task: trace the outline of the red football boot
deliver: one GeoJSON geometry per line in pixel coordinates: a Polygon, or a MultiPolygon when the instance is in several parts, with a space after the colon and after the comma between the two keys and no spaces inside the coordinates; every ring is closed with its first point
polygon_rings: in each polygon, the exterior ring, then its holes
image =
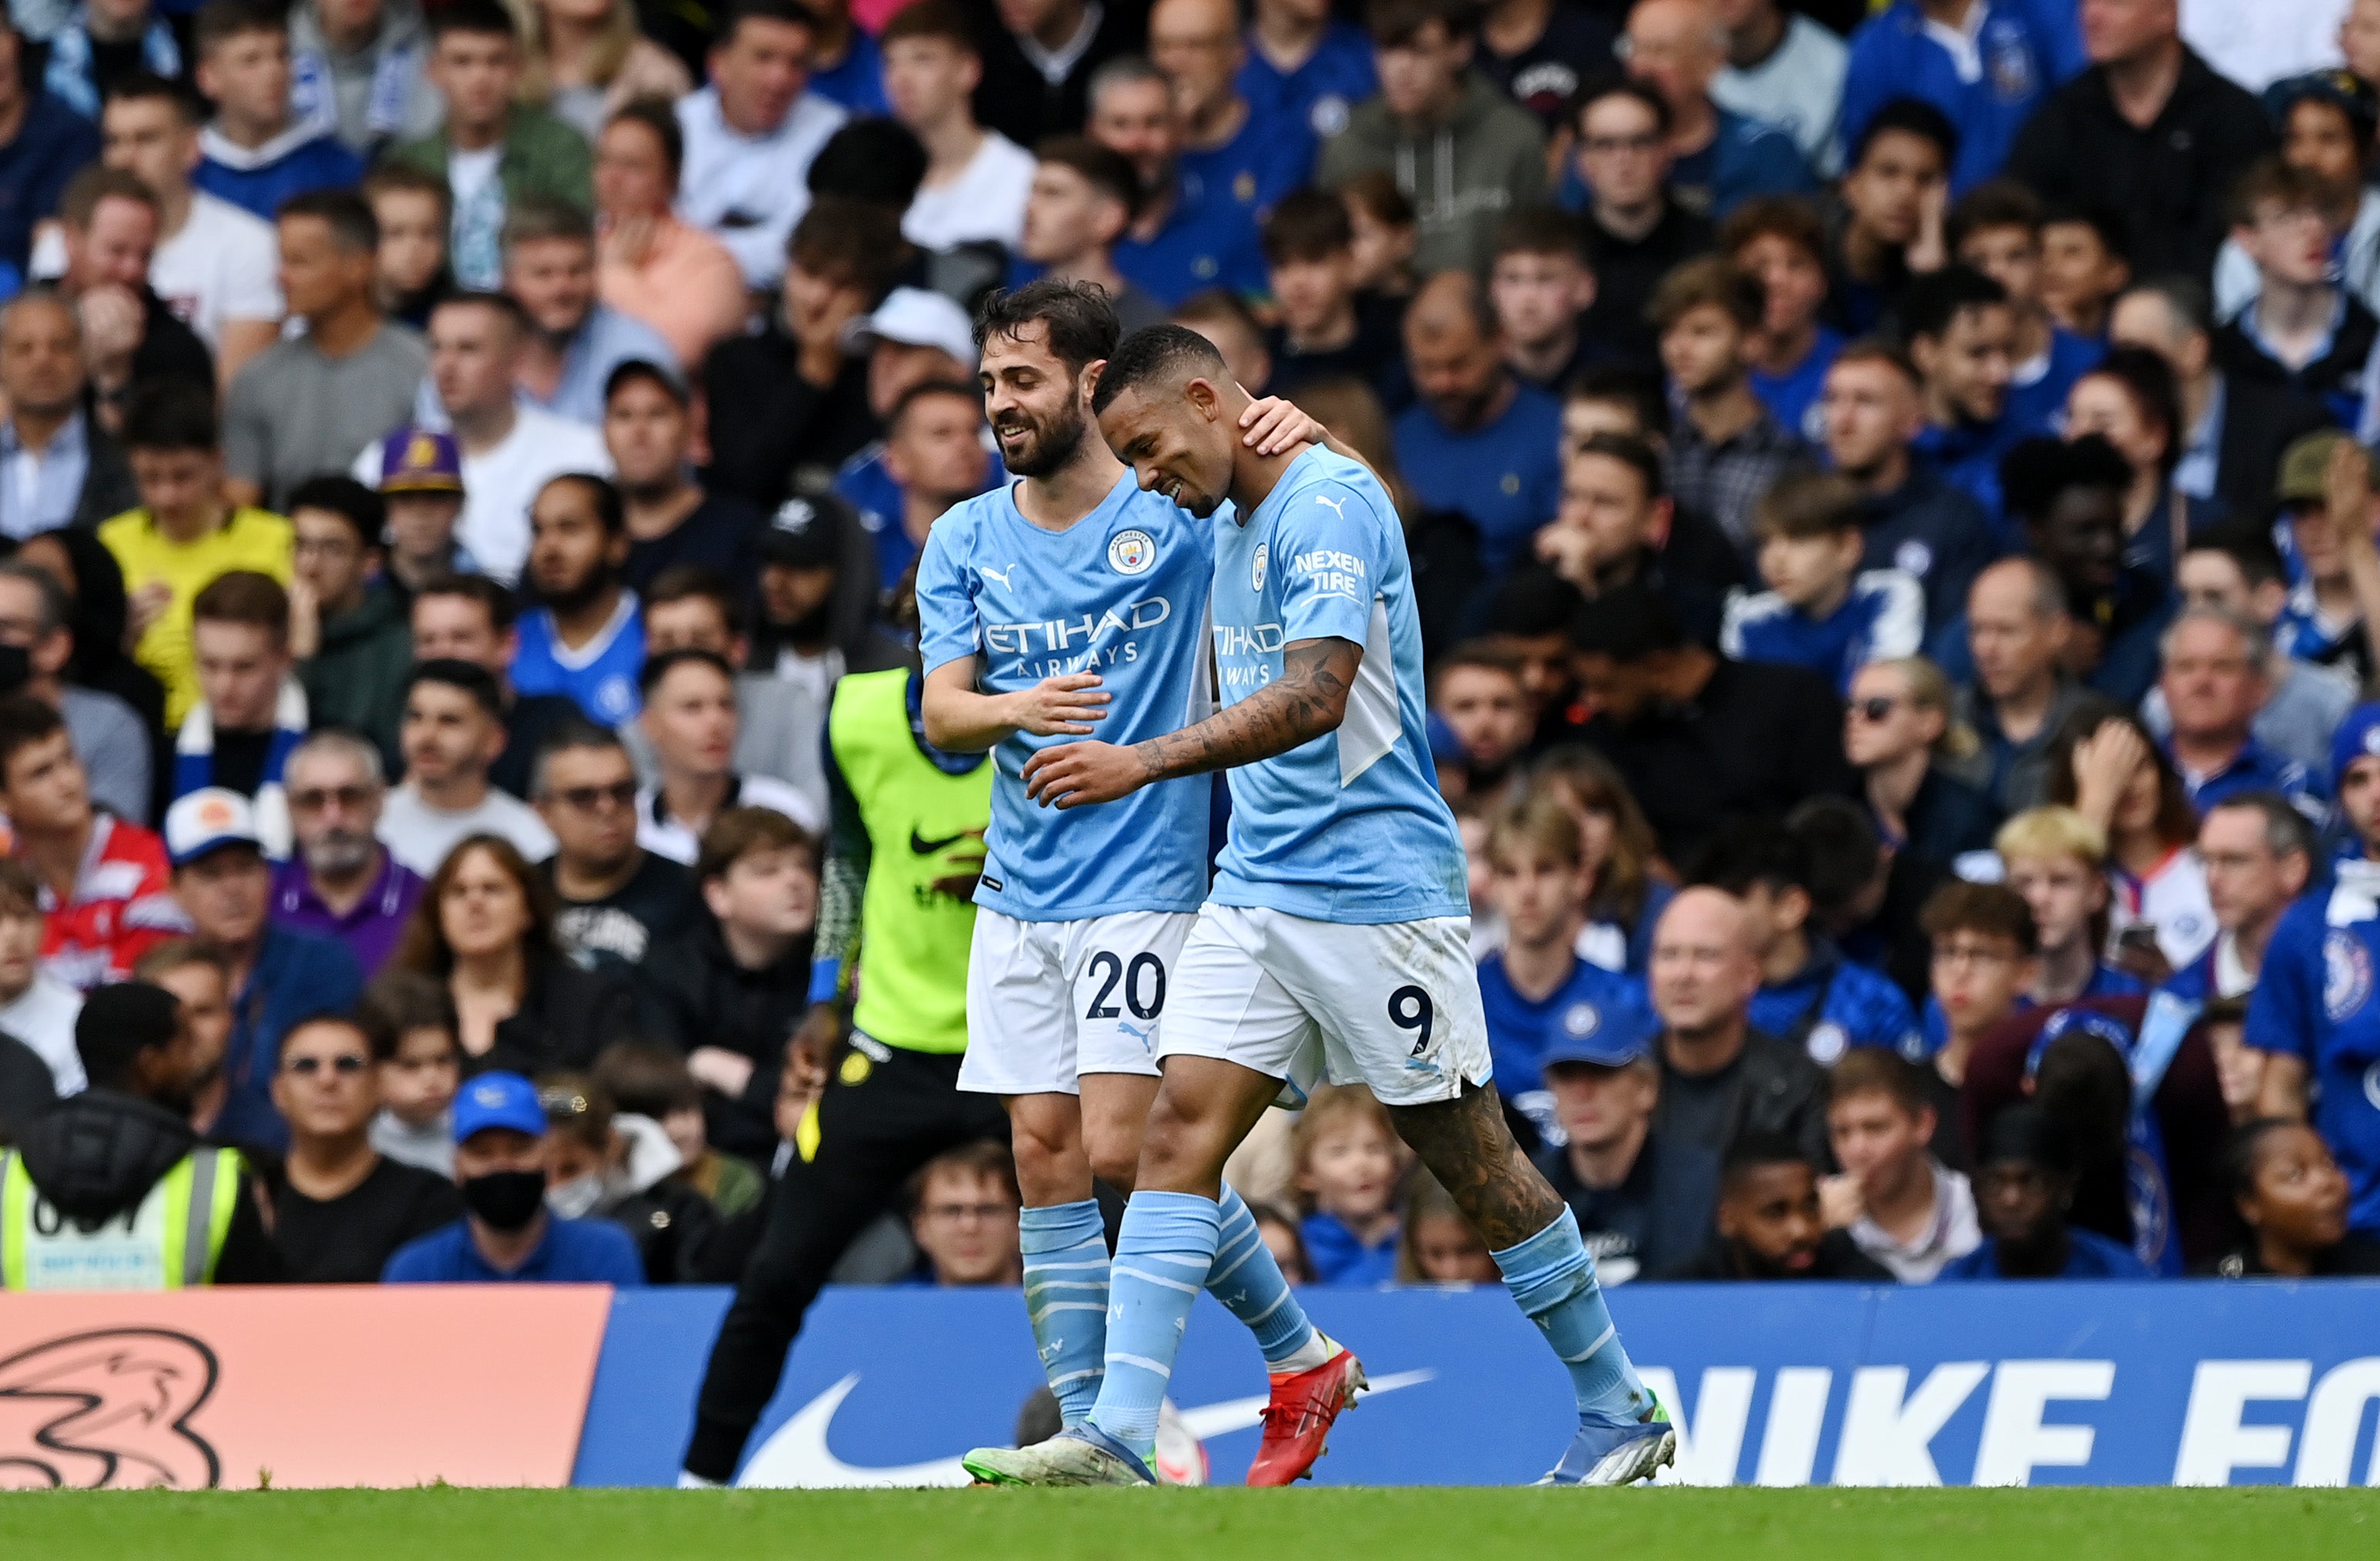
{"type": "Polygon", "coordinates": [[[1362,1365],[1353,1352],[1333,1344],[1336,1352],[1323,1364],[1303,1372],[1270,1376],[1270,1399],[1264,1412],[1262,1443],[1245,1478],[1248,1486],[1284,1486],[1309,1475],[1312,1465],[1324,1453],[1327,1436],[1342,1410],[1351,1407],[1367,1386],[1362,1365]]]}

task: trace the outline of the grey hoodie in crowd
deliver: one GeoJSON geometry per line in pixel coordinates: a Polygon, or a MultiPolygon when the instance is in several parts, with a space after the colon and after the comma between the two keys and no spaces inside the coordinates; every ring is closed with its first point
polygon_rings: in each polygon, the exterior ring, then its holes
{"type": "Polygon", "coordinates": [[[351,150],[369,158],[390,143],[428,135],[443,123],[443,107],[424,74],[430,38],[415,0],[382,0],[381,25],[371,43],[351,54],[334,50],[323,33],[316,0],[302,0],[288,13],[293,117],[314,132],[331,134],[351,150]]]}
{"type": "Polygon", "coordinates": [[[1353,109],[1346,128],[1325,145],[1318,182],[1334,189],[1357,175],[1376,169],[1387,170],[1416,207],[1419,240],[1414,267],[1423,276],[1451,268],[1483,273],[1491,266],[1496,231],[1507,214],[1540,197],[1544,190],[1546,147],[1539,123],[1477,71],[1466,73],[1463,94],[1451,119],[1439,126],[1422,127],[1399,118],[1378,95],[1353,109]]]}

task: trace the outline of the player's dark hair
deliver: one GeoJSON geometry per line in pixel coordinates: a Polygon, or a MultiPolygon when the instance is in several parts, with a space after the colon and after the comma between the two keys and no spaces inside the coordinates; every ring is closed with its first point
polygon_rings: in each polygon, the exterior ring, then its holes
{"type": "Polygon", "coordinates": [[[1018,288],[995,291],[978,308],[972,334],[979,350],[996,336],[1016,341],[1025,326],[1038,323],[1044,328],[1046,347],[1077,376],[1088,363],[1114,357],[1121,331],[1107,290],[1093,283],[1043,278],[1018,288]]]}
{"type": "Polygon", "coordinates": [[[1220,352],[1203,336],[1185,327],[1165,323],[1143,328],[1123,338],[1105,366],[1093,393],[1093,412],[1103,413],[1123,392],[1147,384],[1162,383],[1184,375],[1221,376],[1227,369],[1220,352]]]}
{"type": "Polygon", "coordinates": [[[1916,97],[1892,98],[1879,107],[1847,151],[1846,170],[1857,171],[1880,136],[1888,133],[1909,134],[1928,140],[1937,148],[1946,172],[1956,160],[1960,138],[1954,123],[1935,104],[1916,97]]]}
{"type": "Polygon", "coordinates": [[[1913,278],[1902,296],[1900,310],[1905,338],[1912,342],[1921,337],[1940,340],[1961,311],[2008,304],[2008,294],[1999,283],[1983,272],[1961,263],[1954,263],[1913,278]]]}
{"type": "Polygon", "coordinates": [[[1688,641],[1673,610],[1658,593],[1639,580],[1601,594],[1584,604],[1572,621],[1569,631],[1572,649],[1581,654],[1603,655],[1624,666],[1655,654],[1682,648],[1688,641]]]}

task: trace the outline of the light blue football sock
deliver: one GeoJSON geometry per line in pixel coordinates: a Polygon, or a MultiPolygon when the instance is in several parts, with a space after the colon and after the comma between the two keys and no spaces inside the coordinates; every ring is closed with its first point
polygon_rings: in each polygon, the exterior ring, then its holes
{"type": "Polygon", "coordinates": [[[1596,1279],[1592,1257],[1585,1246],[1572,1211],[1566,1206],[1558,1219],[1524,1241],[1492,1254],[1522,1312],[1536,1324],[1572,1374],[1579,1411],[1623,1421],[1636,1421],[1652,1404],[1622,1347],[1596,1279]]]}
{"type": "Polygon", "coordinates": [[[1221,1219],[1216,1202],[1196,1194],[1136,1191],[1128,1201],[1112,1265],[1105,1375],[1089,1422],[1147,1459],[1153,1450],[1160,1406],[1195,1299],[1214,1266],[1221,1219]]]}
{"type": "Polygon", "coordinates": [[[1328,1358],[1315,1330],[1266,1244],[1251,1209],[1236,1191],[1225,1183],[1219,1204],[1219,1244],[1214,1265],[1205,1287],[1254,1334],[1269,1368],[1276,1371],[1307,1369],[1328,1358]]]}
{"type": "Polygon", "coordinates": [[[1049,1206],[1025,1208],[1020,1218],[1024,1294],[1039,1356],[1065,1424],[1076,1424],[1088,1415],[1103,1378],[1110,1287],[1110,1262],[1099,1208],[1095,1199],[1049,1206]]]}

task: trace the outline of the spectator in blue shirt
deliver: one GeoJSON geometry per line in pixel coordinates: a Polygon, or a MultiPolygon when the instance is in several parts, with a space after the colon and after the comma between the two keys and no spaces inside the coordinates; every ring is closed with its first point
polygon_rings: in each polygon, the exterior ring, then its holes
{"type": "Polygon", "coordinates": [[[2009,299],[2014,327],[2006,415],[2010,427],[2026,434],[2056,432],[2062,422],[2072,385],[2106,355],[2106,344],[2076,334],[2057,324],[2042,299],[2042,207],[2033,192],[2010,180],[1994,180],[1973,188],[1949,210],[1946,236],[1954,258],[2000,284],[2009,299]]]}
{"type": "Polygon", "coordinates": [[[25,79],[26,41],[5,16],[0,16],[0,260],[21,275],[28,263],[34,224],[56,213],[66,184],[81,169],[100,158],[99,127],[90,119],[77,114],[38,84],[25,79]]]}
{"type": "Polygon", "coordinates": [[[883,82],[883,60],[876,39],[852,22],[850,0],[803,0],[813,20],[812,41],[807,62],[808,90],[857,115],[888,115],[891,111],[883,82]]]}
{"type": "Polygon", "coordinates": [[[1112,248],[1115,268],[1170,310],[1195,292],[1217,286],[1257,296],[1265,289],[1265,267],[1258,241],[1257,207],[1238,203],[1231,188],[1216,188],[1188,175],[1183,164],[1183,130],[1170,79],[1146,59],[1124,56],[1099,67],[1091,78],[1088,135],[1128,159],[1140,181],[1142,199],[1130,225],[1112,248]]]}
{"type": "Polygon", "coordinates": [[[1310,1208],[1300,1228],[1316,1282],[1319,1284],[1376,1287],[1394,1281],[1400,1228],[1397,1192],[1402,1168],[1402,1147],[1387,1112],[1367,1088],[1356,1084],[1318,1087],[1293,1130],[1292,1155],[1295,1185],[1310,1208]]]}
{"type": "Polygon", "coordinates": [[[609,1220],[572,1220],[549,1214],[545,1202],[547,1181],[546,1118],[534,1085],[516,1072],[489,1071],[470,1080],[454,1102],[455,1174],[467,1211],[463,1218],[405,1245],[390,1258],[382,1277],[384,1283],[524,1282],[606,1283],[618,1287],[641,1287],[646,1280],[634,1243],[625,1232],[609,1220]]]}
{"type": "Polygon", "coordinates": [[[223,1141],[285,1151],[289,1131],[270,1096],[283,1035],[310,1013],[349,1011],[362,992],[362,972],[343,943],[271,922],[272,870],[262,854],[255,809],[245,795],[214,786],[183,795],[167,812],[164,833],[173,869],[173,891],[197,936],[221,953],[225,962],[233,1023],[223,1059],[224,1106],[212,1129],[223,1141]]]}
{"type": "Polygon", "coordinates": [[[1812,924],[1814,864],[1808,843],[1798,834],[1762,822],[1730,827],[1701,854],[1694,877],[1739,901],[1761,970],[1761,985],[1752,998],[1748,1020],[1756,1031],[1806,1050],[1820,1065],[1830,1065],[1852,1047],[1874,1047],[1909,1055],[1920,1047],[1918,1021],[1906,995],[1886,976],[1845,959],[1832,940],[1812,924]]]}
{"type": "Polygon", "coordinates": [[[529,512],[530,545],[524,576],[540,604],[518,619],[518,646],[509,672],[517,695],[570,695],[590,720],[612,727],[633,718],[641,707],[638,681],[646,652],[639,599],[621,577],[630,547],[622,496],[613,483],[589,474],[568,474],[550,479],[539,491],[529,512]]]}
{"type": "Polygon", "coordinates": [[[1796,197],[1757,198],[1740,206],[1720,227],[1720,249],[1737,267],[1759,279],[1766,297],[1762,324],[1749,345],[1750,385],[1782,429],[1815,442],[1824,438],[1824,419],[1819,404],[1828,370],[1845,343],[1842,335],[1818,319],[1828,291],[1824,225],[1814,205],[1796,197]]]}
{"type": "Polygon", "coordinates": [[[606,386],[614,369],[630,361],[674,366],[676,359],[667,341],[649,325],[605,304],[598,297],[595,233],[591,217],[581,208],[552,197],[526,195],[510,204],[503,233],[504,290],[520,303],[532,326],[520,363],[516,384],[525,399],[548,412],[596,429],[604,421],[606,386]]]}
{"type": "Polygon", "coordinates": [[[1256,0],[1246,36],[1246,56],[1238,79],[1239,90],[1257,109],[1300,120],[1317,139],[1326,139],[1344,129],[1352,106],[1376,94],[1378,80],[1370,39],[1359,25],[1334,18],[1329,0],[1256,0]]]}
{"type": "Polygon", "coordinates": [[[1718,221],[1751,196],[1815,192],[1818,182],[1789,132],[1721,108],[1709,95],[1710,83],[1726,62],[1724,37],[1704,0],[1640,0],[1627,19],[1628,72],[1651,86],[1668,102],[1671,112],[1670,143],[1674,155],[1670,175],[1671,188],[1683,207],[1718,221]]]}
{"type": "Polygon", "coordinates": [[[1861,668],[1872,662],[1915,654],[1924,642],[1925,598],[1916,579],[1894,568],[1861,570],[1866,541],[1861,524],[1861,494],[1853,481],[1838,474],[1794,471],[1780,476],[1756,503],[1754,527],[1759,572],[1768,589],[1755,593],[1740,588],[1730,595],[1722,626],[1720,649],[1734,659],[1800,666],[1825,676],[1844,694],[1861,668]]]}
{"type": "Polygon", "coordinates": [[[1479,980],[1490,1050],[1501,1099],[1534,1129],[1524,1145],[1556,1140],[1554,1104],[1541,1071],[1544,1056],[1564,1039],[1582,1041],[1609,1029],[1613,1036],[1628,1029],[1648,1036],[1657,1026],[1641,979],[1599,967],[1581,957],[1577,947],[1587,926],[1582,831],[1577,815],[1560,792],[1541,785],[1490,820],[1487,850],[1492,899],[1507,930],[1504,946],[1480,962],[1479,980]]]}
{"type": "Polygon", "coordinates": [[[2275,792],[2286,797],[2319,827],[2328,819],[2323,786],[2305,766],[2264,745],[2252,733],[2253,721],[2272,688],[2268,670],[2274,652],[2255,624],[2228,609],[2209,603],[2186,606],[2162,635],[2163,664],[2159,684],[2171,721],[2165,745],[2200,817],[2218,804],[2244,793],[2275,792]]]}
{"type": "Polygon", "coordinates": [[[1492,575],[1504,570],[1559,509],[1560,490],[1560,411],[1554,399],[1520,382],[1505,361],[1500,331],[1480,284],[1467,272],[1449,272],[1435,277],[1415,296],[1405,319],[1405,351],[1418,401],[1393,424],[1397,461],[1426,508],[1462,511],[1481,532],[1483,561],[1492,575]]]}
{"type": "Polygon", "coordinates": [[[2005,521],[1999,473],[2000,460],[2023,435],[2006,416],[2008,394],[2014,369],[2014,313],[2001,284],[1966,265],[1953,264],[1912,281],[1902,298],[1900,315],[1911,359],[1921,375],[1927,422],[1916,443],[1918,451],[1943,470],[1949,480],[1974,497],[1998,526],[2002,543],[2012,546],[2021,539],[2005,521]]]}
{"type": "Polygon", "coordinates": [[[1192,199],[1213,199],[1237,212],[1252,232],[1283,196],[1310,183],[1318,148],[1305,116],[1251,101],[1236,84],[1245,59],[1234,0],[1160,0],[1148,15],[1150,61],[1171,79],[1181,125],[1180,169],[1192,199]]]}
{"type": "Polygon", "coordinates": [[[215,106],[215,118],[200,133],[203,158],[192,180],[198,188],[242,207],[270,223],[284,200],[317,189],[353,188],[365,173],[361,159],[312,122],[296,119],[290,102],[291,67],[287,29],[281,8],[247,0],[213,0],[200,12],[194,34],[197,87],[215,106]]]}
{"type": "Polygon", "coordinates": [[[2071,0],[1896,0],[1864,23],[1852,38],[1841,107],[1842,133],[1855,140],[1880,105],[1896,97],[1915,96],[1939,108],[1959,128],[1960,154],[1950,173],[1953,190],[1960,193],[1999,173],[2019,129],[2050,91],[2087,66],[2071,0]]]}
{"type": "Polygon", "coordinates": [[[1957,133],[1938,109],[1917,99],[1897,98],[1883,106],[1859,137],[1849,139],[1846,170],[1838,188],[1843,210],[1831,262],[1828,323],[1853,337],[1886,329],[1913,271],[1933,269],[1943,256],[1942,212],[1948,169],[1956,151],[1957,133]]]}
{"type": "Polygon", "coordinates": [[[1925,424],[1920,378],[1902,352],[1870,339],[1846,346],[1828,371],[1819,405],[1826,452],[1835,470],[1860,487],[1865,547],[1859,566],[1864,570],[1894,568],[1918,580],[1925,593],[1925,622],[1936,630],[1955,623],[1965,611],[1970,587],[1998,552],[1987,518],[1975,500],[1914,454],[1914,443],[1925,424]]]}
{"type": "Polygon", "coordinates": [[[2148,1278],[2153,1276],[2129,1248],[2101,1234],[2070,1227],[2068,1217],[2074,1195],[2073,1147],[2039,1107],[2022,1103],[2004,1109],[1987,1128],[1974,1180],[1977,1214],[1986,1237],[1978,1247],[1942,1268],[1940,1280],[2148,1278]]]}

